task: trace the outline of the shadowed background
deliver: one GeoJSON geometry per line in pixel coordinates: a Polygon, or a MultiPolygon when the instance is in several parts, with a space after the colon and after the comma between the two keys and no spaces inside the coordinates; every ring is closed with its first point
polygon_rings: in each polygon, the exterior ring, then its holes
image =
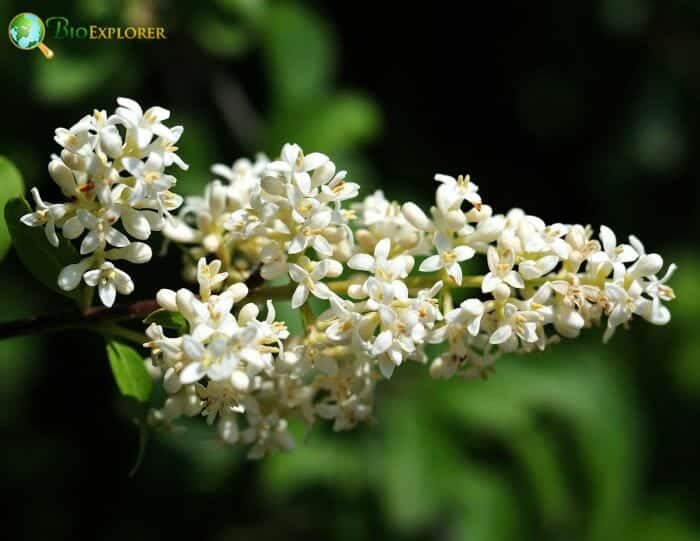
{"type": "MultiPolygon", "coordinates": [[[[28,9],[43,17],[66,15],[73,25],[165,26],[168,37],[164,42],[45,40],[57,55],[50,63],[36,51],[18,51],[7,40],[0,50],[5,75],[2,93],[5,128],[0,135],[0,152],[17,164],[28,186],[39,185],[48,201],[58,197],[46,174],[54,127],[67,127],[94,108],[113,109],[118,95],[173,110],[173,123],[186,126],[179,147],[191,170],[177,174],[180,193],[197,194],[210,178],[209,165],[264,151],[273,156],[287,140],[329,154],[367,194],[380,187],[389,198],[431,204],[434,173],[471,173],[484,198],[499,213],[517,205],[549,222],[607,224],[623,239],[631,232],[680,267],[672,282],[677,294],[670,326],[660,329],[638,321],[604,348],[598,328],[543,355],[504,357],[488,381],[431,382],[424,367],[407,364],[378,393],[377,425],[338,435],[319,425],[308,435],[298,432],[298,451],[253,463],[215,441],[210,432],[193,425],[184,433],[152,434],[141,469],[132,480],[127,476],[139,447],[132,406],[116,391],[99,337],[74,333],[0,341],[0,485],[9,499],[7,524],[25,539],[150,539],[153,534],[221,540],[300,538],[420,540],[698,540],[700,372],[700,256],[697,244],[700,99],[700,3],[689,1],[598,0],[586,2],[467,4],[457,13],[448,1],[380,10],[376,2],[308,2],[251,0],[108,2],[70,2],[0,2],[0,21],[28,9]]],[[[67,301],[40,288],[11,252],[0,266],[3,292],[0,320],[65,309],[67,301]]],[[[152,298],[158,286],[181,286],[178,255],[171,252],[162,264],[130,266],[137,286],[133,299],[152,298]]]]}

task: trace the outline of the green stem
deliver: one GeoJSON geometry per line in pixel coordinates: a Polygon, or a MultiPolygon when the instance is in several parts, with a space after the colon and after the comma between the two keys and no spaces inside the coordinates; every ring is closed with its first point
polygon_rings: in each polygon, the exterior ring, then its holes
{"type": "Polygon", "coordinates": [[[90,286],[84,285],[80,301],[80,309],[83,314],[87,314],[91,307],[93,301],[95,288],[90,286]]]}

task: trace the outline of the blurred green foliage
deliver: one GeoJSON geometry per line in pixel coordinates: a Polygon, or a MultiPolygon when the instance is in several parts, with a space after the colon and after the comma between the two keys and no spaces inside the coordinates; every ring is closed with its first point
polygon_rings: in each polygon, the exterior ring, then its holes
{"type": "MultiPolygon", "coordinates": [[[[668,328],[618,333],[610,347],[602,348],[597,331],[579,343],[563,343],[548,354],[503,359],[489,381],[430,382],[425,368],[409,364],[381,388],[376,425],[339,435],[320,425],[307,434],[297,426],[298,451],[250,464],[237,452],[220,446],[201,423],[187,423],[185,432],[159,433],[146,452],[144,464],[131,485],[121,485],[137,448],[132,411],[123,401],[107,401],[105,392],[116,395],[100,341],[72,335],[67,338],[20,338],[0,343],[0,430],[6,434],[4,480],[17,492],[41,475],[44,489],[62,499],[34,494],[20,499],[39,520],[26,527],[27,537],[72,535],[71,520],[99,488],[97,479],[112,479],[101,495],[120,508],[119,518],[104,519],[105,538],[149,539],[155,522],[168,533],[184,529],[164,492],[177,493],[178,509],[195,509],[197,534],[212,539],[269,539],[306,537],[330,539],[573,540],[685,541],[700,538],[696,519],[697,476],[659,472],[674,459],[665,449],[680,447],[695,425],[681,413],[700,402],[700,259],[695,245],[678,250],[673,322],[668,328]],[[71,475],[91,489],[71,492],[65,486],[71,475]],[[90,417],[83,426],[72,420],[76,413],[90,417]],[[72,456],[94,457],[90,467],[72,456]]],[[[288,139],[329,154],[370,192],[378,184],[365,156],[366,144],[376,140],[383,126],[379,106],[364,93],[339,84],[337,29],[314,7],[301,1],[225,0],[192,3],[78,0],[61,4],[38,2],[31,8],[41,15],[57,12],[76,21],[103,24],[165,24],[171,37],[160,44],[50,42],[57,56],[52,62],[6,47],[0,49],[0,61],[13,72],[5,91],[17,110],[37,121],[15,123],[15,130],[0,135],[1,151],[17,163],[29,185],[44,184],[52,128],[77,119],[92,107],[113,107],[115,95],[149,96],[174,110],[175,121],[186,126],[180,149],[191,170],[179,174],[179,192],[195,195],[209,179],[208,165],[261,150],[272,154],[288,139]]],[[[613,138],[591,166],[616,194],[610,200],[621,201],[641,173],[669,174],[690,159],[692,130],[682,116],[693,100],[684,93],[688,65],[659,53],[613,138]]],[[[524,77],[517,98],[524,130],[537,141],[568,137],[587,114],[576,77],[544,70],[524,77]]],[[[20,266],[21,253],[9,256],[0,267],[5,296],[0,318],[7,320],[57,309],[61,297],[46,293],[27,295],[37,284],[20,266]]],[[[595,4],[595,24],[615,39],[637,39],[648,27],[655,10],[645,0],[602,0],[595,4]]],[[[21,190],[8,162],[0,159],[0,201],[2,205],[21,190]]],[[[144,299],[164,280],[178,280],[176,272],[136,280],[151,286],[136,293],[144,299]]],[[[421,195],[421,186],[393,185],[394,197],[421,195]]],[[[0,18],[7,20],[26,5],[0,2],[0,18]]],[[[299,318],[283,302],[279,309],[298,332],[299,318]]],[[[698,467],[693,453],[675,466],[681,471],[698,467]]],[[[7,233],[0,218],[0,257],[7,248],[7,233]]],[[[397,149],[395,161],[407,160],[405,150],[397,149]]]]}

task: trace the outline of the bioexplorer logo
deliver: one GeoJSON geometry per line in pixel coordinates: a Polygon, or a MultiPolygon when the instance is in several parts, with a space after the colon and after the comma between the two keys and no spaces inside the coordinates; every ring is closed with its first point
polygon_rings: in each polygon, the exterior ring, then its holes
{"type": "Polygon", "coordinates": [[[29,12],[25,12],[19,14],[12,18],[8,27],[8,33],[11,43],[21,50],[31,50],[37,48],[42,52],[47,59],[53,58],[54,54],[52,50],[46,46],[43,42],[46,32],[46,28],[44,23],[41,18],[34,14],[29,12]]]}
{"type": "Polygon", "coordinates": [[[42,42],[48,35],[51,39],[60,40],[70,39],[85,40],[162,40],[167,39],[165,28],[151,26],[145,27],[131,26],[123,27],[119,26],[79,25],[72,25],[67,17],[59,16],[48,17],[45,22],[35,14],[28,12],[22,12],[11,19],[8,29],[8,33],[11,43],[19,49],[26,50],[39,49],[47,59],[53,58],[54,52],[42,42]]]}

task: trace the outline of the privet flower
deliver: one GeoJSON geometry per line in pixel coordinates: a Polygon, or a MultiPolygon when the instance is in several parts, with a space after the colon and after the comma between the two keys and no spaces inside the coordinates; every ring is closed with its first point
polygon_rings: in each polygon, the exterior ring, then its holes
{"type": "Polygon", "coordinates": [[[54,140],[63,147],[60,156],[53,155],[48,167],[49,174],[66,199],[64,203],[44,203],[36,187],[31,190],[36,210],[20,218],[24,224],[34,227],[43,226],[49,243],[59,246],[58,229],[67,240],[78,240],[82,260],[63,269],[57,278],[58,286],[67,291],[74,289],[83,281],[90,287],[97,287],[99,297],[105,306],[113,306],[117,292],[126,295],[133,291],[134,285],[127,273],[114,265],[113,261],[124,260],[134,263],[145,263],[151,259],[151,248],[145,242],[153,232],[163,228],[171,212],[181,206],[182,198],[171,191],[176,182],[176,178],[165,173],[165,168],[174,163],[184,170],[188,166],[177,156],[175,144],[182,133],[182,127],[167,128],[162,122],[169,118],[171,112],[160,107],[152,107],[144,112],[138,103],[128,98],[117,98],[119,106],[113,115],[98,110],[84,117],[69,129],[57,128],[54,140]]]}
{"type": "Polygon", "coordinates": [[[147,329],[154,363],[162,368],[164,385],[170,396],[161,410],[153,412],[153,420],[169,423],[179,415],[202,415],[217,423],[219,437],[230,444],[248,444],[250,457],[261,457],[269,450],[291,449],[290,421],[300,418],[308,427],[321,420],[331,420],[335,430],[347,430],[372,418],[375,385],[409,361],[430,364],[430,374],[436,378],[484,376],[502,353],[542,350],[563,337],[574,338],[585,328],[604,325],[606,342],[618,327],[628,325],[636,315],[654,324],[666,324],[671,316],[664,304],[675,297],[667,283],[676,265],[658,279],[664,260],[657,254],[646,254],[639,240],[631,236],[628,244],[619,244],[612,230],[602,225],[597,241],[590,226],[547,223],[518,209],[496,215],[468,176],[436,175],[435,205],[425,212],[414,203],[388,202],[381,191],[343,207],[358,195],[359,187],[323,153],[305,154],[298,145],[287,144],[277,159],[238,160],[230,167],[216,164],[211,171],[218,177],[207,186],[203,197],[188,197],[178,217],[165,225],[165,237],[186,247],[184,277],[200,285],[199,298],[186,290],[161,290],[157,298],[163,308],[181,313],[190,324],[187,335],[166,337],[156,324],[147,329]],[[275,321],[275,310],[266,292],[288,301],[304,316],[304,335],[290,337],[284,324],[275,321]],[[275,280],[275,286],[258,286],[250,303],[242,305],[246,281],[275,280]],[[487,273],[483,276],[464,276],[470,259],[483,256],[487,273]],[[428,344],[443,344],[443,353],[431,359],[426,350],[428,344]],[[452,298],[457,291],[464,300],[455,308],[452,298]],[[264,305],[265,320],[258,316],[264,305]]]}
{"type": "Polygon", "coordinates": [[[110,307],[118,294],[131,294],[134,281],[113,262],[145,263],[151,259],[151,248],[144,241],[158,230],[184,250],[183,275],[199,289],[159,290],[155,299],[164,310],[182,315],[187,328],[175,333],[154,322],[146,330],[150,372],[160,377],[168,398],[150,417],[153,423],[170,423],[182,416],[205,416],[226,443],[247,445],[251,458],[294,447],[289,423],[299,419],[309,427],[321,420],[331,420],[334,430],[347,430],[371,419],[376,385],[409,361],[428,364],[433,378],[485,376],[502,353],[542,350],[564,338],[576,338],[584,328],[604,327],[604,341],[638,317],[660,326],[671,320],[667,304],[675,295],[668,283],[676,267],[646,250],[636,236],[621,244],[610,228],[601,225],[597,240],[590,226],[548,223],[519,209],[496,215],[468,176],[436,175],[435,205],[424,211],[417,204],[390,202],[380,190],[358,202],[359,187],[323,153],[306,153],[296,144],[285,144],[277,160],[259,157],[211,167],[214,176],[201,197],[187,197],[177,216],[170,215],[184,200],[172,191],[177,179],[164,171],[172,164],[188,168],[176,154],[182,127],[166,127],[169,111],[155,106],[144,111],[135,101],[119,97],[116,113],[96,111],[68,129],[57,129],[55,139],[64,149],[49,163],[49,173],[67,200],[50,204],[32,189],[36,210],[20,218],[28,226],[43,227],[48,243],[59,246],[58,232],[77,243],[83,259],[63,269],[57,278],[60,288],[71,291],[82,282],[97,289],[101,302],[110,307]],[[277,320],[274,300],[286,300],[304,321],[302,336],[290,336],[285,323],[277,320]],[[474,258],[484,258],[484,276],[464,275],[474,258]],[[427,345],[442,345],[441,353],[431,359],[427,345]]]}

